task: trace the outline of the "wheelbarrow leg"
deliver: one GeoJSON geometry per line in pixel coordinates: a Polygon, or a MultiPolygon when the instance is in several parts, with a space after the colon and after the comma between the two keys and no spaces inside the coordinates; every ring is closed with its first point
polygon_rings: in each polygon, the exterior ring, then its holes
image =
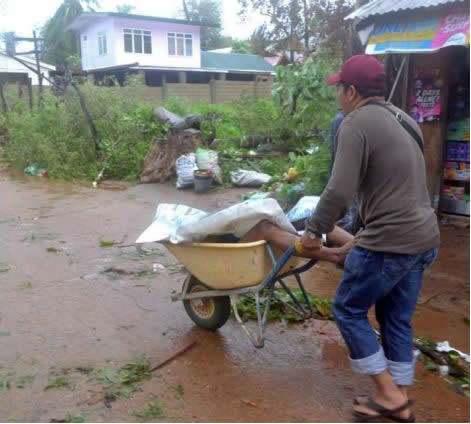
{"type": "Polygon", "coordinates": [[[300,275],[297,273],[294,274],[299,287],[303,295],[305,302],[308,306],[310,311],[310,317],[312,317],[314,313],[314,312],[311,301],[310,300],[307,294],[301,279],[300,275]]]}
{"type": "Polygon", "coordinates": [[[234,313],[235,317],[237,321],[241,326],[244,331],[254,346],[254,347],[258,348],[262,348],[264,345],[264,336],[262,335],[257,337],[253,335],[251,331],[250,331],[242,320],[239,314],[237,307],[237,295],[231,295],[230,298],[231,303],[234,313]]]}

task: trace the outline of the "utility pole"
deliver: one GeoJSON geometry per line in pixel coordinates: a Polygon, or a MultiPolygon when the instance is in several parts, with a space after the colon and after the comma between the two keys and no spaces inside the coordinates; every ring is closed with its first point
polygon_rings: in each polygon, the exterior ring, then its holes
{"type": "Polygon", "coordinates": [[[36,31],[33,31],[34,55],[35,54],[36,63],[38,79],[39,90],[38,99],[38,107],[42,109],[43,103],[43,87],[42,83],[43,77],[41,70],[39,58],[39,55],[38,40],[36,36],[36,31]]]}
{"type": "MultiPolygon", "coordinates": [[[[33,37],[12,37],[12,46],[7,50],[7,54],[15,60],[23,64],[27,68],[31,70],[38,75],[38,79],[39,89],[38,106],[40,109],[43,105],[43,78],[45,78],[42,73],[41,70],[39,58],[40,52],[38,42],[44,39],[36,37],[36,31],[33,31],[33,37]],[[15,47],[16,42],[20,41],[27,42],[33,42],[34,46],[34,50],[30,51],[22,52],[16,52],[15,47]],[[34,53],[36,64],[36,70],[34,67],[30,66],[22,60],[17,57],[23,55],[29,55],[34,53]]],[[[30,97],[32,95],[32,91],[29,86],[30,97]]]]}

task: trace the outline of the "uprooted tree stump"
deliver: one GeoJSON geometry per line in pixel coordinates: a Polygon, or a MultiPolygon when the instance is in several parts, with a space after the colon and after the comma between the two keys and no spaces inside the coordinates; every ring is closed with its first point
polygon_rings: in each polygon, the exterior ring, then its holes
{"type": "Polygon", "coordinates": [[[175,175],[175,163],[177,158],[182,155],[194,152],[196,148],[203,145],[201,137],[200,131],[193,129],[179,130],[170,128],[167,139],[157,138],[153,140],[151,147],[144,163],[144,169],[141,175],[140,183],[164,182],[175,175]]]}

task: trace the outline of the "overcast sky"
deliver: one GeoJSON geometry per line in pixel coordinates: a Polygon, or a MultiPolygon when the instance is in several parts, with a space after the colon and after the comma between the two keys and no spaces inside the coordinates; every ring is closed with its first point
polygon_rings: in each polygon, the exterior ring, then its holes
{"type": "MultiPolygon", "coordinates": [[[[52,16],[63,0],[0,0],[0,32],[7,31],[15,31],[18,35],[31,36],[32,29],[39,29],[48,18],[52,16]]],[[[177,12],[181,6],[181,0],[99,0],[100,6],[100,11],[116,11],[116,6],[122,4],[129,4],[136,7],[132,13],[164,17],[175,17],[177,12]]],[[[251,13],[249,18],[244,22],[240,22],[238,15],[239,6],[237,0],[222,0],[223,11],[223,34],[231,36],[235,38],[247,38],[257,26],[264,22],[263,17],[255,13],[251,13]]]]}

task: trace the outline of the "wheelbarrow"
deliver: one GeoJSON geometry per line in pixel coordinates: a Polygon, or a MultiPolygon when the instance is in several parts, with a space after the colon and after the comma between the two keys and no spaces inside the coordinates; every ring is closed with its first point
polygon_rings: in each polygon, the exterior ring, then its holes
{"type": "Polygon", "coordinates": [[[236,319],[255,347],[260,348],[264,346],[266,325],[272,300],[276,299],[303,319],[313,316],[313,309],[301,280],[301,274],[311,268],[317,262],[313,259],[306,263],[302,258],[293,256],[296,248],[292,247],[283,253],[276,250],[264,240],[250,243],[189,243],[179,244],[163,243],[166,247],[188,271],[189,275],[185,280],[181,292],[172,294],[172,301],[183,301],[186,312],[197,326],[211,330],[215,330],[223,326],[229,318],[232,308],[236,319]],[[237,307],[239,296],[246,293],[254,293],[255,297],[258,326],[256,332],[250,331],[241,318],[237,307]],[[293,275],[302,294],[301,302],[283,280],[293,275]],[[286,291],[295,306],[282,301],[276,294],[275,289],[277,284],[286,291]]]}

